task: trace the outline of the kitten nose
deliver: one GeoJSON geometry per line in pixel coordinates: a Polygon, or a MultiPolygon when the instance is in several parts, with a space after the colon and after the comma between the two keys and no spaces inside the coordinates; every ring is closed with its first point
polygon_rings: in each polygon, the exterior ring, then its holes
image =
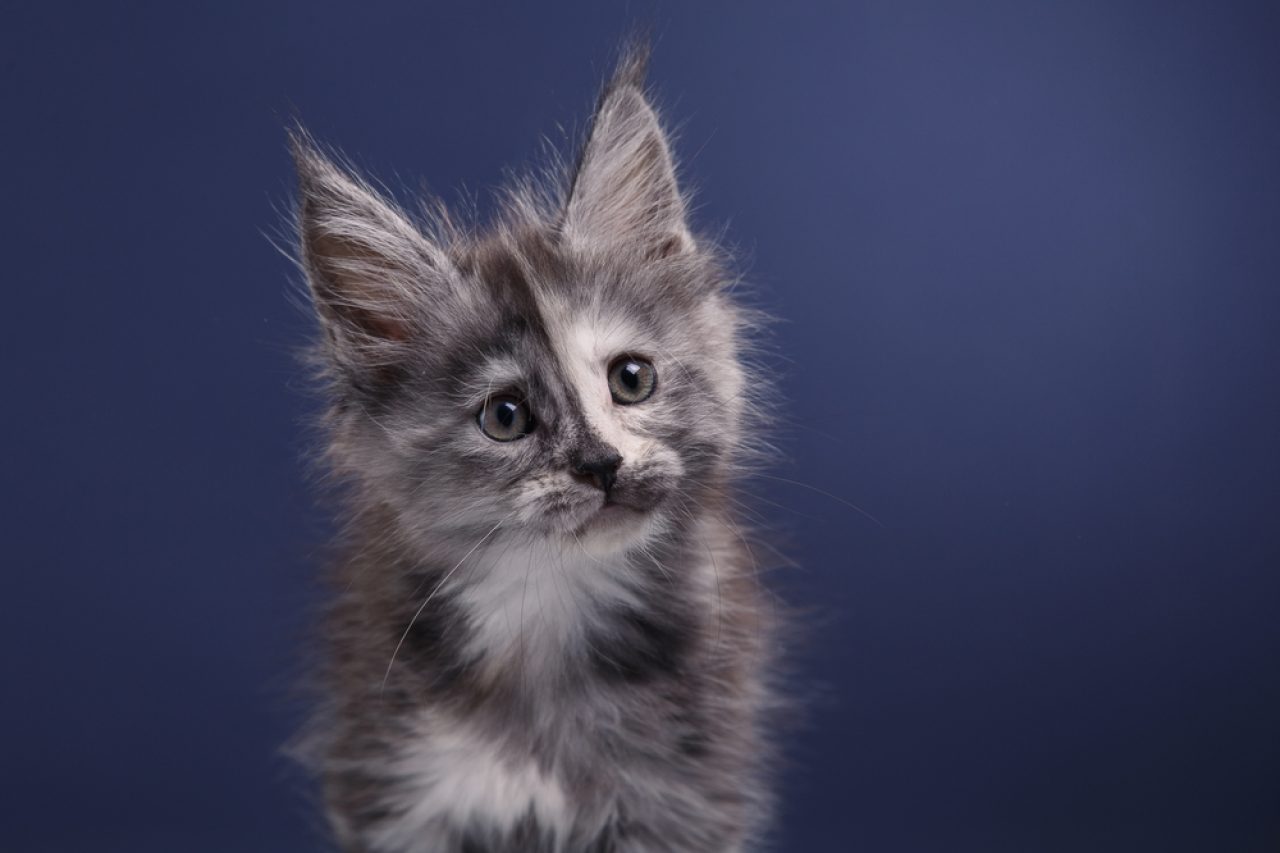
{"type": "Polygon", "coordinates": [[[623,458],[615,451],[610,450],[609,452],[580,458],[574,462],[573,472],[578,478],[589,482],[608,494],[614,484],[617,471],[621,464],[623,458]]]}

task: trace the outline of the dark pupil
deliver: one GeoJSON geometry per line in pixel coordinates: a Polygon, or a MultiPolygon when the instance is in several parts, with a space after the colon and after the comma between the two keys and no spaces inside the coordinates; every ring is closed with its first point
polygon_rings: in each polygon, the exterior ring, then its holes
{"type": "Polygon", "coordinates": [[[516,414],[516,404],[509,402],[502,402],[496,408],[495,415],[498,421],[503,428],[510,428],[515,420],[516,414]]]}
{"type": "Polygon", "coordinates": [[[642,369],[640,365],[634,362],[630,362],[624,365],[620,373],[620,378],[622,382],[628,389],[633,391],[638,389],[640,385],[640,374],[642,369]]]}

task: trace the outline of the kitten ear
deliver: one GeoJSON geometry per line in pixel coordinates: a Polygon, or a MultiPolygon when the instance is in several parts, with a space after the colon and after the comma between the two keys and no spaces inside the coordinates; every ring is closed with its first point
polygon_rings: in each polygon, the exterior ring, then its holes
{"type": "Polygon", "coordinates": [[[592,121],[591,132],[576,169],[564,214],[563,229],[570,242],[582,244],[634,245],[648,256],[664,256],[691,249],[694,245],[686,220],[686,204],[678,188],[669,143],[655,112],[642,91],[648,58],[647,48],[633,47],[625,53],[613,78],[605,88],[592,121]]]}
{"type": "Polygon", "coordinates": [[[445,254],[387,199],[325,157],[302,131],[294,131],[290,139],[300,185],[298,221],[301,257],[315,305],[325,325],[334,358],[353,367],[384,367],[398,362],[408,341],[423,325],[422,309],[432,290],[447,286],[452,277],[452,265],[445,254]]]}

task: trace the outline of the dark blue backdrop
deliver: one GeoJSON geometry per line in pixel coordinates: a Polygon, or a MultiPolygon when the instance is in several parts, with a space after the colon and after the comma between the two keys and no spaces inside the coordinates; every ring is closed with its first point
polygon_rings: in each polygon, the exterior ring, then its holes
{"type": "Polygon", "coordinates": [[[314,818],[278,748],[297,718],[284,693],[312,597],[313,554],[327,527],[303,479],[304,420],[315,408],[291,354],[309,327],[285,295],[291,266],[268,245],[292,187],[282,128],[293,113],[385,180],[480,194],[584,119],[619,37],[637,20],[658,34],[653,83],[682,132],[679,148],[704,226],[728,222],[765,304],[785,320],[776,333],[789,427],[777,473],[860,504],[884,526],[801,486],[765,480],[759,490],[800,568],[777,579],[792,600],[815,611],[799,670],[814,695],[808,727],[792,740],[777,849],[785,851],[1280,850],[1280,340],[1280,31],[1273,3],[921,3],[889,1],[796,8],[796,4],[362,4],[5,3],[0,34],[4,275],[0,364],[4,409],[0,847],[15,851],[299,851],[317,849],[314,818]]]}

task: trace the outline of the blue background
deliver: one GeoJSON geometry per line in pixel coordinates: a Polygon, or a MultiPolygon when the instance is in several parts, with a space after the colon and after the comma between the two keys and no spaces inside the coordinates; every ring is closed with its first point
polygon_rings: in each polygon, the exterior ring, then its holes
{"type": "Polygon", "coordinates": [[[0,845],[7,851],[305,851],[321,845],[303,782],[277,753],[300,713],[288,690],[315,595],[311,578],[329,523],[306,483],[307,419],[317,410],[293,355],[311,326],[287,295],[292,269],[262,234],[277,231],[293,191],[282,129],[294,114],[386,182],[484,198],[506,170],[539,162],[540,137],[570,148],[621,37],[634,22],[655,28],[653,84],[681,136],[678,148],[703,227],[728,223],[762,303],[782,318],[772,339],[786,401],[777,475],[861,505],[881,526],[811,489],[772,479],[755,484],[782,548],[800,564],[774,579],[805,615],[806,643],[795,656],[809,721],[791,737],[777,849],[785,851],[1280,850],[1280,33],[1274,3],[883,3],[664,4],[6,3],[0,28],[3,448],[3,571],[0,575],[0,845]]]}

